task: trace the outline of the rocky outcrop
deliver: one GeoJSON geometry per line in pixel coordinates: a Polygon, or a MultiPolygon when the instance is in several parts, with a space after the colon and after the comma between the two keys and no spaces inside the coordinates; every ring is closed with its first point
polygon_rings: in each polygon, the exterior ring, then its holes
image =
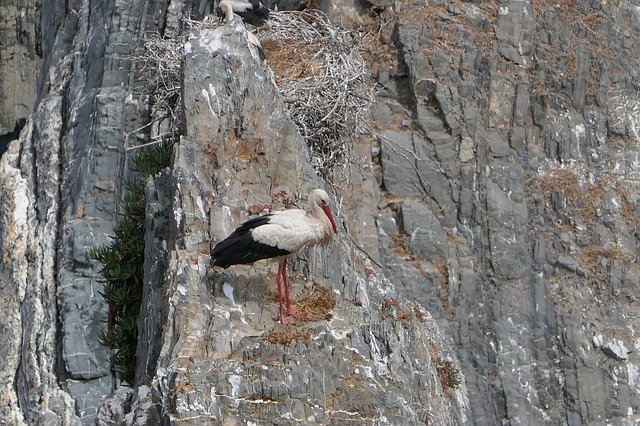
{"type": "MultiPolygon", "coordinates": [[[[122,91],[122,84],[131,77],[130,58],[138,33],[151,27],[154,11],[146,9],[145,19],[137,20],[143,7],[142,2],[115,2],[98,6],[85,2],[46,2],[37,12],[41,20],[37,40],[42,40],[44,57],[36,66],[2,61],[8,73],[28,80],[28,89],[19,91],[20,102],[29,102],[31,91],[37,92],[38,103],[21,134],[20,141],[13,142],[2,156],[2,193],[4,201],[0,221],[3,252],[0,268],[2,283],[0,289],[7,326],[0,329],[6,363],[2,367],[2,392],[0,396],[0,417],[11,423],[43,424],[92,422],[98,407],[115,386],[108,363],[108,351],[98,343],[98,334],[106,317],[96,265],[87,259],[86,249],[107,242],[112,231],[127,169],[127,157],[124,153],[125,134],[141,126],[145,108],[132,93],[122,91]],[[38,66],[42,68],[41,79],[34,76],[38,66]],[[114,16],[135,18],[109,21],[114,16]]],[[[28,7],[17,15],[28,22],[37,21],[28,7]]],[[[12,98],[7,96],[1,104],[9,105],[12,98]]],[[[9,19],[15,14],[3,15],[9,19]]]]}
{"type": "Polygon", "coordinates": [[[171,167],[148,183],[146,278],[136,388],[117,387],[107,364],[108,353],[96,340],[107,314],[99,295],[98,266],[86,257],[86,249],[107,241],[117,214],[129,157],[124,148],[147,138],[148,106],[137,90],[132,54],[140,33],[150,30],[177,37],[182,15],[200,16],[210,10],[209,2],[148,3],[118,0],[105,4],[82,2],[43,2],[41,9],[3,4],[2,56],[1,94],[0,135],[14,132],[16,119],[29,115],[18,141],[12,142],[0,160],[0,247],[0,297],[2,301],[0,418],[11,424],[94,423],[124,423],[193,422],[213,420],[307,423],[393,423],[634,424],[640,411],[637,325],[638,281],[637,253],[638,47],[640,19],[634,2],[576,2],[572,7],[543,2],[439,3],[423,5],[377,0],[366,13],[343,1],[322,6],[344,24],[372,25],[380,36],[369,52],[380,89],[373,111],[375,134],[353,147],[344,180],[332,188],[341,233],[327,250],[313,250],[295,259],[292,277],[297,303],[336,302],[326,316],[289,330],[273,328],[273,269],[268,264],[219,270],[209,267],[208,250],[251,213],[277,207],[325,183],[316,177],[295,126],[287,116],[267,66],[260,61],[241,24],[194,32],[185,46],[182,87],[186,128],[171,167]],[[463,382],[448,389],[442,376],[458,368],[463,382]]]}
{"type": "MultiPolygon", "coordinates": [[[[139,381],[152,384],[150,393],[133,394],[135,422],[144,423],[153,418],[171,422],[192,421],[251,421],[270,423],[282,421],[330,423],[340,421],[422,422],[435,417],[448,424],[459,424],[466,416],[464,385],[444,391],[439,375],[452,352],[433,319],[417,305],[396,302],[388,278],[373,271],[372,264],[342,235],[327,252],[318,250],[295,262],[296,272],[289,275],[294,283],[295,305],[336,303],[323,317],[294,328],[274,327],[273,266],[235,267],[227,271],[209,268],[209,246],[222,239],[257,206],[277,209],[279,202],[321,184],[309,164],[303,139],[286,113],[270,71],[248,39],[243,24],[238,24],[191,33],[185,45],[183,81],[186,133],[175,150],[171,184],[171,224],[178,236],[169,248],[168,269],[163,293],[168,301],[156,370],[139,381]]],[[[105,409],[98,422],[108,423],[113,414],[105,409]]],[[[143,333],[140,342],[153,341],[143,333]]]]}

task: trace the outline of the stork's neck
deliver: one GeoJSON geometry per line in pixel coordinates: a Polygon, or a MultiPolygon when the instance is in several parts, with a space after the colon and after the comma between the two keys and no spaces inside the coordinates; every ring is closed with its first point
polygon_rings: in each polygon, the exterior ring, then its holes
{"type": "Polygon", "coordinates": [[[313,203],[312,208],[312,216],[321,224],[322,228],[322,234],[323,235],[319,236],[320,242],[327,244],[332,238],[334,233],[333,228],[331,222],[324,211],[317,203],[313,203]]]}
{"type": "Polygon", "coordinates": [[[231,3],[225,0],[221,1],[219,5],[224,11],[224,22],[227,23],[234,19],[234,15],[231,3]]]}

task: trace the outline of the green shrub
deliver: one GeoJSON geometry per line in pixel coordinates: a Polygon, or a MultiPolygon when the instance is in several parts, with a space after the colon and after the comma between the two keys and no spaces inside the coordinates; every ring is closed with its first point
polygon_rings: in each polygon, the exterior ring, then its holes
{"type": "Polygon", "coordinates": [[[136,177],[125,180],[124,185],[127,192],[122,201],[122,215],[116,220],[113,239],[110,244],[94,248],[88,251],[88,257],[102,263],[101,275],[104,288],[101,294],[109,308],[106,330],[100,331],[99,338],[101,344],[110,348],[113,352],[110,358],[111,364],[123,382],[133,385],[135,377],[136,354],[138,333],[137,322],[141,304],[144,268],[145,208],[145,188],[147,178],[170,165],[172,146],[178,136],[174,135],[164,139],[162,143],[145,149],[137,154],[133,160],[136,177]]]}

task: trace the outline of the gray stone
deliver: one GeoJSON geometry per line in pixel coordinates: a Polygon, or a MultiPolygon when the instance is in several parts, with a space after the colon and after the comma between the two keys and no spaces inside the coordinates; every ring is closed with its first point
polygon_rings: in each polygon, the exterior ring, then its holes
{"type": "Polygon", "coordinates": [[[625,346],[624,342],[618,339],[612,339],[604,344],[602,347],[602,351],[613,358],[619,360],[625,360],[629,358],[630,351],[625,346]]]}
{"type": "MultiPolygon", "coordinates": [[[[267,68],[252,55],[239,21],[223,27],[225,52],[203,48],[183,63],[186,138],[177,146],[173,169],[148,190],[157,197],[148,208],[149,228],[145,288],[149,298],[140,327],[139,387],[107,395],[114,386],[106,361],[109,352],[96,343],[97,328],[105,316],[96,279],[99,266],[86,257],[87,247],[108,241],[131,157],[122,149],[134,139],[151,140],[148,122],[148,105],[135,86],[140,66],[131,56],[140,35],[161,28],[163,37],[177,38],[185,16],[201,16],[212,7],[201,2],[160,4],[118,0],[111,2],[5,2],[0,8],[3,24],[0,34],[0,141],[18,117],[29,117],[19,140],[10,144],[0,162],[0,292],[4,321],[0,328],[0,418],[8,424],[133,424],[236,422],[402,423],[481,424],[630,424],[638,421],[638,357],[626,338],[638,335],[637,213],[638,189],[638,29],[631,9],[597,2],[567,10],[549,7],[540,14],[533,3],[506,1],[489,10],[468,2],[431,3],[424,23],[424,2],[384,3],[378,35],[386,45],[374,46],[385,106],[372,111],[379,134],[349,147],[349,163],[327,187],[333,190],[340,233],[331,247],[303,252],[289,263],[294,299],[313,282],[331,289],[337,300],[330,319],[304,325],[310,343],[272,344],[265,340],[273,325],[273,268],[263,263],[220,271],[209,268],[209,247],[248,217],[248,208],[259,204],[282,208],[271,196],[283,188],[293,196],[323,185],[308,165],[306,149],[282,105],[267,68]],[[447,397],[435,364],[449,358],[462,373],[463,384],[447,397]],[[578,194],[557,178],[574,174],[589,193],[578,194]],[[213,86],[222,111],[211,115],[206,98],[212,99],[213,86]],[[380,147],[379,163],[371,160],[372,147],[380,147]],[[407,229],[420,238],[399,237],[407,229]],[[446,236],[446,255],[438,247],[446,236]]],[[[322,7],[337,21],[363,23],[354,3],[323,1],[322,7]]]]}
{"type": "Polygon", "coordinates": [[[520,226],[528,221],[528,213],[525,203],[516,201],[512,198],[509,192],[504,190],[497,185],[489,178],[486,184],[486,195],[488,208],[490,212],[490,216],[500,223],[505,223],[510,222],[520,226]]]}
{"type": "Polygon", "coordinates": [[[586,277],[587,273],[577,260],[571,257],[567,256],[559,256],[556,262],[558,266],[562,267],[581,276],[586,277]]]}
{"type": "Polygon", "coordinates": [[[487,135],[486,143],[488,144],[491,155],[496,158],[501,158],[509,155],[510,151],[508,142],[505,140],[500,131],[493,131],[487,135]]]}
{"type": "MultiPolygon", "coordinates": [[[[0,8],[3,24],[3,35],[0,39],[0,100],[0,141],[2,136],[10,134],[19,120],[26,119],[33,110],[36,104],[37,92],[37,81],[41,63],[40,57],[42,50],[40,35],[40,14],[38,2],[32,1],[10,1],[3,2],[0,8]]],[[[5,147],[0,147],[0,156],[5,147]]]]}
{"type": "Polygon", "coordinates": [[[449,185],[446,180],[445,175],[435,160],[431,158],[426,143],[418,134],[411,132],[386,131],[381,134],[380,141],[384,185],[387,190],[402,196],[417,196],[428,195],[434,199],[440,208],[448,214],[444,221],[446,225],[452,220],[454,211],[449,194],[449,185]]]}
{"type": "Polygon", "coordinates": [[[462,137],[459,150],[459,161],[465,163],[471,161],[475,158],[475,149],[474,144],[472,139],[468,137],[462,137]]]}
{"type": "Polygon", "coordinates": [[[440,222],[436,216],[423,204],[414,200],[408,199],[402,204],[400,209],[402,216],[403,231],[410,236],[410,241],[409,246],[412,252],[419,258],[429,259],[435,256],[442,258],[446,258],[448,254],[447,240],[447,236],[443,230],[440,222]]]}
{"type": "Polygon", "coordinates": [[[580,112],[584,107],[586,97],[589,83],[591,68],[591,57],[588,51],[581,46],[579,46],[576,52],[575,65],[575,73],[574,77],[572,101],[574,107],[580,112]]]}

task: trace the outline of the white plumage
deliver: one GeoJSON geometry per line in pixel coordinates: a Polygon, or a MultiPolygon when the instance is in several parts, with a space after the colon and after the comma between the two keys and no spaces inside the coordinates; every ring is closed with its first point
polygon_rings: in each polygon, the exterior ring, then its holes
{"type": "Polygon", "coordinates": [[[217,244],[212,251],[212,264],[226,268],[232,265],[252,263],[258,260],[272,258],[279,259],[279,266],[276,278],[278,285],[280,322],[286,323],[289,317],[297,315],[291,306],[286,268],[286,262],[289,256],[306,247],[329,243],[337,231],[334,219],[329,206],[329,197],[323,189],[315,189],[309,193],[308,201],[311,212],[295,209],[275,212],[248,220],[241,225],[230,235],[224,240],[217,244]],[[287,312],[285,316],[282,297],[281,278],[284,284],[287,306],[287,312]]]}
{"type": "Polygon", "coordinates": [[[292,253],[297,251],[307,246],[315,245],[323,241],[330,233],[326,223],[302,210],[296,209],[273,213],[268,223],[253,230],[252,235],[255,240],[261,243],[276,247],[292,253]]]}
{"type": "Polygon", "coordinates": [[[233,20],[235,14],[239,15],[244,22],[257,26],[263,25],[269,17],[270,12],[268,8],[258,0],[221,0],[218,7],[219,9],[219,16],[227,23],[233,20]]]}

